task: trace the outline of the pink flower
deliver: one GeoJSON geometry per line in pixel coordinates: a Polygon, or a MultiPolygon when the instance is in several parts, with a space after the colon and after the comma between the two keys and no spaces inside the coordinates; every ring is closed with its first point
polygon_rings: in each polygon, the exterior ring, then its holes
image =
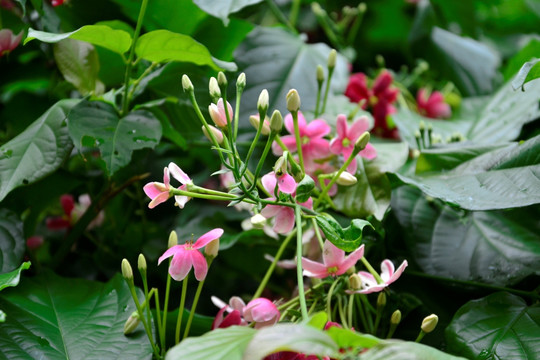
{"type": "Polygon", "coordinates": [[[22,38],[23,32],[22,30],[17,36],[13,34],[12,30],[8,29],[2,29],[0,32],[0,57],[11,52],[18,46],[22,38]]]}
{"type": "MultiPolygon", "coordinates": [[[[78,197],[79,202],[75,203],[73,196],[68,194],[65,194],[60,197],[60,202],[64,212],[64,216],[49,218],[46,219],[46,225],[48,229],[53,230],[71,229],[71,228],[84,214],[91,205],[91,200],[89,194],[83,194],[78,197]]],[[[104,220],[104,212],[100,211],[94,219],[89,224],[87,228],[88,230],[101,225],[104,220]]]]}
{"type": "Polygon", "coordinates": [[[408,265],[408,262],[405,260],[399,267],[396,272],[393,264],[390,260],[386,259],[381,264],[381,272],[380,276],[384,283],[379,284],[375,278],[371,273],[362,271],[358,272],[358,276],[360,277],[362,284],[363,288],[358,290],[346,290],[346,292],[350,294],[354,293],[361,294],[367,294],[381,291],[399,278],[405,269],[408,265]]]}
{"type": "MultiPolygon", "coordinates": [[[[363,116],[356,120],[349,129],[347,123],[347,119],[345,115],[338,115],[336,126],[337,137],[331,140],[330,145],[330,151],[335,154],[342,154],[345,161],[350,157],[353,152],[355,143],[360,136],[369,129],[369,121],[367,117],[363,116]]],[[[370,144],[368,143],[365,149],[360,152],[359,155],[369,160],[374,159],[377,155],[375,148],[370,144]]],[[[357,169],[357,161],[353,160],[350,164],[347,169],[350,173],[354,175],[357,169]]]]}
{"type": "Polygon", "coordinates": [[[356,102],[365,101],[363,108],[365,109],[369,108],[373,115],[375,122],[373,131],[380,136],[394,138],[398,137],[397,129],[391,129],[387,121],[388,115],[394,113],[395,109],[392,104],[397,98],[399,90],[391,87],[393,80],[392,76],[387,70],[383,70],[375,80],[372,89],[368,88],[366,75],[362,73],[352,74],[346,89],[345,94],[352,102],[356,102]]]}
{"type": "Polygon", "coordinates": [[[275,304],[269,300],[265,298],[258,298],[251,301],[247,304],[243,310],[243,315],[245,320],[249,322],[255,322],[255,328],[257,329],[265,326],[269,326],[277,323],[280,317],[280,313],[275,304]]]}
{"type": "Polygon", "coordinates": [[[51,0],[51,5],[54,7],[59,6],[63,4],[64,4],[65,0],[51,0]]]}
{"type": "Polygon", "coordinates": [[[443,95],[439,92],[435,91],[428,96],[427,91],[423,88],[418,90],[417,97],[418,112],[422,115],[431,118],[447,118],[451,116],[451,109],[449,104],[445,103],[443,95]]]}
{"type": "Polygon", "coordinates": [[[323,264],[319,263],[306,258],[302,258],[302,265],[304,269],[304,275],[306,276],[318,278],[325,278],[329,276],[336,276],[344,274],[350,267],[354,266],[359,259],[362,258],[364,251],[364,244],[346,257],[345,256],[345,251],[338,248],[329,241],[325,240],[323,252],[323,264]]]}
{"type": "Polygon", "coordinates": [[[35,250],[37,249],[43,244],[44,240],[42,236],[35,235],[28,238],[27,237],[26,243],[27,247],[31,250],[35,250]]]}
{"type": "Polygon", "coordinates": [[[210,231],[201,236],[195,243],[188,241],[187,243],[180,245],[176,245],[168,249],[158,260],[158,265],[167,258],[173,256],[173,258],[169,268],[169,273],[174,280],[181,281],[187,276],[192,267],[194,268],[195,276],[198,281],[202,281],[206,277],[208,270],[207,262],[203,255],[197,250],[206,246],[211,242],[220,238],[224,232],[223,229],[218,228],[210,231]]]}
{"type": "MultiPolygon", "coordinates": [[[[164,174],[163,183],[155,182],[147,183],[143,188],[143,189],[147,196],[151,198],[151,202],[147,205],[151,209],[160,204],[166,201],[170,198],[170,174],[182,184],[178,189],[183,190],[187,190],[187,184],[191,184],[192,182],[188,175],[184,172],[175,164],[171,162],[168,167],[164,168],[164,174]]],[[[176,202],[180,208],[184,208],[185,204],[192,198],[186,196],[176,195],[175,198],[176,202]]]]}
{"type": "MultiPolygon", "coordinates": [[[[307,124],[302,112],[298,112],[298,122],[299,132],[302,144],[301,145],[302,152],[305,162],[309,162],[315,159],[322,158],[328,155],[329,151],[329,142],[322,138],[331,132],[331,128],[323,119],[316,119],[307,124]]],[[[286,115],[284,120],[286,129],[292,135],[286,135],[280,138],[290,152],[296,152],[297,150],[293,119],[291,114],[286,115]]],[[[274,154],[279,155],[283,154],[283,150],[277,143],[273,143],[273,150],[274,154]]]]}
{"type": "MultiPolygon", "coordinates": [[[[295,218],[294,211],[291,207],[278,205],[267,205],[260,213],[266,218],[276,217],[275,218],[273,229],[276,233],[283,234],[289,233],[293,229],[295,222],[295,218]]],[[[262,177],[261,181],[265,190],[273,196],[277,184],[280,192],[280,184],[278,184],[278,180],[273,172],[272,172],[262,177]]],[[[313,205],[311,197],[305,203],[299,204],[306,207],[311,208],[313,205]]],[[[282,185],[282,188],[289,189],[291,184],[286,183],[291,181],[286,179],[282,185]]],[[[275,200],[274,196],[269,200],[275,200]]],[[[296,189],[296,182],[294,186],[296,189]]]]}
{"type": "MultiPolygon", "coordinates": [[[[220,98],[217,103],[217,105],[212,103],[209,107],[210,118],[211,117],[213,121],[218,127],[223,128],[227,127],[227,119],[224,106],[223,99],[220,98]]],[[[233,111],[231,105],[227,101],[227,106],[229,115],[229,119],[232,123],[233,117],[233,111]]]]}
{"type": "Polygon", "coordinates": [[[276,183],[280,192],[288,194],[293,194],[295,191],[297,186],[296,182],[292,176],[287,173],[284,173],[280,176],[276,175],[275,172],[271,172],[263,176],[261,180],[264,185],[265,181],[269,187],[267,190],[272,194],[274,194],[276,183]],[[274,179],[270,178],[274,177],[274,179]]]}
{"type": "Polygon", "coordinates": [[[224,303],[223,301],[216,297],[212,295],[211,300],[214,304],[220,308],[220,310],[216,316],[214,320],[212,325],[212,329],[229,327],[234,325],[238,325],[243,326],[247,325],[247,321],[243,317],[243,311],[246,305],[243,300],[239,297],[235,296],[231,297],[228,304],[224,303]],[[223,316],[226,311],[229,314],[224,318],[223,316]]]}

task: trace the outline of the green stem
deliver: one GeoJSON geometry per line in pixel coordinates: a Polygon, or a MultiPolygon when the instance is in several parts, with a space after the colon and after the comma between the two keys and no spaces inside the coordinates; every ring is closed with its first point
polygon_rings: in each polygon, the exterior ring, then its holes
{"type": "Polygon", "coordinates": [[[367,269],[375,278],[376,279],[378,284],[380,284],[384,283],[384,281],[367,260],[365,257],[362,257],[361,260],[364,265],[367,269]]]}
{"type": "Polygon", "coordinates": [[[328,97],[331,81],[334,70],[334,68],[329,68],[328,71],[329,69],[328,79],[326,85],[324,99],[321,113],[324,114],[325,112],[328,97]]]}
{"type": "Polygon", "coordinates": [[[226,195],[219,196],[215,195],[203,194],[195,192],[186,191],[178,189],[171,188],[170,190],[170,194],[175,195],[187,196],[189,197],[196,198],[200,198],[204,199],[213,200],[228,201],[235,200],[238,198],[236,195],[225,193],[226,195]]]}
{"type": "MultiPolygon", "coordinates": [[[[365,332],[369,332],[369,327],[366,318],[367,308],[365,312],[364,310],[364,306],[361,303],[360,297],[359,296],[355,296],[355,300],[363,327],[364,327],[365,332]]],[[[354,296],[354,294],[350,295],[353,296],[354,296]]]]}
{"type": "MultiPolygon", "coordinates": [[[[264,122],[266,115],[266,111],[259,111],[259,119],[260,119],[258,128],[257,129],[256,134],[248,151],[248,153],[245,159],[245,165],[244,163],[245,168],[240,175],[242,177],[245,172],[247,168],[252,154],[255,148],[263,128],[264,122]]],[[[268,145],[268,140],[267,143],[268,145]]],[[[260,160],[259,163],[261,162],[260,160]]]]}
{"type": "MultiPolygon", "coordinates": [[[[171,282],[171,276],[167,276],[164,304],[163,319],[161,332],[164,335],[166,334],[167,316],[168,314],[168,307],[170,294],[171,282]]],[[[164,337],[163,335],[162,344],[162,350],[164,353],[165,349],[165,336],[164,337]]],[[[169,259],[169,268],[171,263],[172,259],[169,259]]]]}
{"type": "MultiPolygon", "coordinates": [[[[280,311],[286,308],[287,308],[293,304],[294,304],[299,301],[299,296],[297,296],[284,303],[277,307],[280,311]]],[[[325,282],[322,282],[318,284],[313,286],[312,288],[308,289],[305,291],[305,295],[308,295],[312,290],[316,289],[321,286],[325,284],[325,282]]]]}
{"type": "Polygon", "coordinates": [[[365,313],[367,320],[367,321],[369,328],[369,332],[372,334],[374,334],[374,330],[373,332],[374,327],[373,320],[371,315],[369,311],[369,303],[366,295],[360,295],[360,299],[363,303],[366,311],[365,313]]]}
{"type": "Polygon", "coordinates": [[[155,299],[156,313],[157,324],[158,334],[160,340],[161,352],[162,357],[164,356],[165,352],[165,334],[162,328],[162,322],[161,309],[159,297],[159,292],[157,288],[153,288],[152,290],[155,290],[154,295],[155,299]]]}
{"type": "Polygon", "coordinates": [[[353,151],[353,152],[341,167],[335,174],[330,181],[322,190],[314,204],[313,207],[315,210],[321,201],[326,196],[328,192],[331,188],[336,182],[339,177],[347,168],[353,160],[356,160],[356,156],[358,153],[353,151]]]}
{"type": "Polygon", "coordinates": [[[291,239],[293,238],[296,233],[296,230],[293,230],[283,241],[277,252],[273,261],[269,267],[264,277],[260,283],[257,289],[252,298],[252,300],[260,297],[274,270],[278,261],[279,261],[283,253],[291,239]]]}
{"type": "MultiPolygon", "coordinates": [[[[267,139],[267,141],[265,147],[257,165],[254,177],[256,179],[258,178],[264,164],[264,162],[271,148],[275,134],[270,134],[270,135],[267,139]]],[[[251,192],[256,186],[257,182],[255,181],[254,180],[252,187],[248,190],[251,192]]],[[[247,169],[247,165],[246,163],[246,167],[247,169]]]]}
{"type": "Polygon", "coordinates": [[[160,357],[159,351],[153,339],[152,333],[148,323],[145,318],[144,315],[143,310],[139,301],[132,281],[128,282],[128,286],[130,289],[131,294],[135,303],[140,319],[143,324],[146,333],[149,339],[154,353],[157,358],[161,358],[160,357]]]}
{"type": "Polygon", "coordinates": [[[317,118],[319,115],[319,105],[321,97],[322,90],[322,86],[323,82],[318,82],[317,94],[315,111],[314,114],[314,118],[317,118]]]}
{"type": "Polygon", "coordinates": [[[317,223],[315,218],[311,218],[312,222],[316,236],[320,245],[322,251],[324,248],[324,243],[317,223]]]}
{"type": "Polygon", "coordinates": [[[303,173],[305,173],[305,169],[304,164],[302,150],[302,144],[299,131],[298,118],[298,111],[295,111],[291,112],[293,120],[294,125],[295,139],[296,139],[297,151],[299,159],[299,163],[303,173]]]}
{"type": "Polygon", "coordinates": [[[356,37],[363,19],[364,13],[366,12],[360,11],[359,12],[355,19],[347,36],[346,40],[346,44],[348,45],[352,45],[356,37]]]}
{"type": "Polygon", "coordinates": [[[350,294],[352,295],[349,295],[348,306],[348,320],[349,326],[352,328],[354,326],[353,322],[353,318],[354,300],[354,294],[350,294]]]}
{"type": "MultiPolygon", "coordinates": [[[[203,280],[199,282],[195,295],[186,326],[184,331],[183,338],[184,339],[188,336],[190,329],[195,313],[199,298],[203,287],[205,282],[205,277],[203,280]]],[[[208,268],[210,268],[210,266],[213,260],[213,258],[209,257],[207,261],[208,261],[208,268]]]]}
{"type": "Polygon", "coordinates": [[[159,65],[159,63],[153,62],[141,75],[141,76],[134,81],[131,87],[131,89],[128,95],[128,102],[130,102],[139,84],[142,80],[145,77],[159,65]]]}
{"type": "Polygon", "coordinates": [[[184,278],[183,282],[180,305],[178,310],[178,314],[176,327],[175,336],[175,344],[178,344],[180,340],[180,331],[182,320],[185,305],[185,301],[189,276],[189,274],[184,278]]]}
{"type": "Polygon", "coordinates": [[[124,81],[124,94],[122,111],[122,115],[126,115],[129,107],[129,100],[128,96],[129,92],[129,81],[135,53],[135,49],[136,45],[141,29],[142,25],[148,2],[148,0],[142,0],[141,8],[140,9],[135,31],[133,37],[129,55],[127,61],[125,74],[124,81]]]}
{"type": "Polygon", "coordinates": [[[301,2],[301,0],[293,0],[292,3],[291,10],[289,16],[291,26],[294,27],[296,26],[296,22],[298,18],[301,2]]]}
{"type": "Polygon", "coordinates": [[[349,329],[350,327],[350,326],[347,321],[343,307],[342,299],[339,295],[338,297],[338,305],[337,303],[338,312],[341,322],[344,327],[344,328],[349,329]]]}
{"type": "Polygon", "coordinates": [[[308,318],[306,301],[304,289],[303,275],[302,262],[302,234],[301,213],[301,209],[298,205],[295,208],[295,218],[297,230],[297,250],[296,254],[297,268],[297,276],[298,290],[302,317],[304,321],[308,318]]]}
{"type": "Polygon", "coordinates": [[[332,321],[331,300],[334,290],[337,285],[339,281],[339,279],[336,279],[332,284],[329,290],[327,295],[326,308],[327,313],[328,317],[328,322],[332,321]]]}
{"type": "Polygon", "coordinates": [[[285,16],[274,2],[273,0],[266,0],[267,5],[275,17],[282,23],[286,26],[295,34],[298,32],[296,30],[285,16]]]}
{"type": "Polygon", "coordinates": [[[417,337],[415,341],[416,343],[420,343],[423,338],[424,337],[426,333],[425,332],[421,330],[417,337]]]}

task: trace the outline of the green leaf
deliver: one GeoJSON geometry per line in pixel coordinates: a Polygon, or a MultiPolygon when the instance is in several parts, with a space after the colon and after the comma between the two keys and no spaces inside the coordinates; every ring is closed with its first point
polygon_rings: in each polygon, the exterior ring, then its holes
{"type": "Polygon", "coordinates": [[[328,320],[328,316],[326,312],[322,311],[319,311],[311,317],[307,323],[307,325],[319,330],[323,330],[328,320]]]}
{"type": "Polygon", "coordinates": [[[363,231],[364,227],[368,226],[373,227],[368,221],[357,219],[353,219],[347,228],[342,228],[340,224],[332,217],[328,214],[325,214],[316,216],[316,222],[325,235],[328,240],[337,247],[347,252],[355,251],[360,245],[362,241],[363,231]]]}
{"type": "MultiPolygon", "coordinates": [[[[328,56],[331,49],[325,44],[306,44],[303,38],[279,28],[268,28],[260,27],[253,30],[235,52],[235,58],[241,71],[245,72],[247,79],[247,85],[242,97],[242,113],[252,113],[261,90],[266,88],[270,94],[269,109],[279,109],[283,114],[288,113],[286,105],[286,94],[292,88],[297,88],[302,102],[301,110],[309,111],[314,109],[317,94],[316,69],[317,65],[326,65],[328,56]]],[[[330,94],[343,94],[348,81],[348,75],[347,62],[343,56],[339,55],[331,84],[330,94]]]]}
{"type": "Polygon", "coordinates": [[[31,28],[29,29],[27,38],[24,40],[24,44],[34,39],[49,43],[56,43],[67,38],[88,42],[94,45],[103,47],[119,54],[123,54],[129,50],[131,45],[132,40],[130,35],[127,31],[113,29],[105,25],[86,25],[72,32],[60,34],[49,33],[35,30],[31,28]]]}
{"type": "Polygon", "coordinates": [[[525,92],[524,84],[540,77],[540,59],[537,59],[532,61],[524,63],[516,76],[512,82],[512,87],[516,90],[520,88],[525,92]]]}
{"type": "Polygon", "coordinates": [[[27,262],[23,262],[18,268],[8,273],[6,273],[0,274],[0,291],[5,288],[8,287],[14,287],[18,285],[20,280],[20,275],[23,270],[26,270],[30,268],[31,263],[28,260],[27,262]]]}
{"type": "Polygon", "coordinates": [[[227,26],[229,22],[229,15],[238,11],[245,7],[261,2],[263,0],[223,0],[218,2],[211,0],[194,0],[195,4],[204,11],[209,14],[219,18],[223,21],[224,25],[227,26]]]}
{"type": "Polygon", "coordinates": [[[306,174],[303,179],[299,182],[296,191],[296,198],[297,202],[302,203],[306,202],[309,198],[315,186],[315,182],[314,181],[310,176],[306,174]]]}
{"type": "Polygon", "coordinates": [[[83,101],[70,112],[68,125],[70,135],[77,148],[97,146],[100,150],[102,159],[105,163],[110,176],[130,162],[132,151],[144,148],[153,148],[159,143],[161,136],[161,126],[159,122],[150,112],[143,110],[138,110],[131,112],[125,117],[119,118],[113,106],[106,103],[95,101],[83,101]]]}
{"type": "Polygon", "coordinates": [[[385,172],[398,170],[405,162],[408,156],[408,147],[406,143],[388,144],[373,144],[377,150],[377,158],[370,161],[361,158],[357,159],[358,163],[358,168],[356,176],[357,180],[357,184],[346,187],[340,186],[337,196],[333,200],[338,210],[350,217],[364,218],[373,214],[377,220],[382,220],[390,203],[391,193],[391,185],[385,172]]]}
{"type": "Polygon", "coordinates": [[[23,233],[23,223],[14,212],[2,208],[0,211],[0,274],[12,271],[18,267],[22,260],[26,245],[23,233]]]}
{"type": "Polygon", "coordinates": [[[249,327],[233,326],[225,329],[217,329],[207,333],[200,337],[190,337],[184,340],[179,344],[171,348],[167,353],[165,359],[168,360],[181,360],[185,359],[196,360],[243,360],[243,352],[257,331],[249,327]]]}
{"type": "Polygon", "coordinates": [[[327,330],[327,334],[335,341],[340,349],[355,348],[361,347],[362,348],[370,348],[376,345],[381,342],[381,340],[371,335],[367,334],[362,334],[349,329],[341,328],[334,326],[327,330]]]}
{"type": "Polygon", "coordinates": [[[529,307],[522,298],[505,292],[498,292],[477,300],[470,301],[458,310],[446,331],[446,337],[449,351],[468,358],[483,359],[538,359],[540,355],[540,348],[537,343],[540,336],[540,306],[536,304],[529,307]]]}
{"type": "Polygon", "coordinates": [[[334,354],[338,351],[338,347],[328,334],[322,331],[309,326],[288,323],[290,324],[278,324],[258,330],[246,348],[243,359],[262,359],[266,356],[279,351],[290,351],[316,355],[321,356],[330,356],[334,354]]]}
{"type": "MultiPolygon", "coordinates": [[[[525,63],[536,58],[540,57],[540,39],[532,38],[518,53],[512,56],[509,60],[503,72],[505,80],[506,82],[516,75],[525,63]]],[[[514,86],[515,90],[521,86],[514,86]]]]}
{"type": "Polygon", "coordinates": [[[358,360],[427,360],[465,360],[465,358],[453,356],[440,351],[434,348],[421,344],[413,342],[408,342],[392,340],[384,340],[378,345],[372,348],[358,357],[358,360]]]}
{"type": "Polygon", "coordinates": [[[513,284],[531,274],[540,274],[540,244],[537,237],[540,232],[540,224],[537,220],[540,216],[540,206],[535,206],[503,211],[488,211],[463,212],[425,198],[420,191],[408,186],[404,186],[393,191],[392,208],[402,228],[406,243],[418,265],[426,272],[432,275],[462,280],[471,280],[500,285],[513,284]]]}
{"type": "Polygon", "coordinates": [[[58,67],[65,79],[73,85],[84,96],[91,93],[100,95],[105,90],[104,85],[98,80],[99,66],[99,60],[95,47],[88,43],[68,38],[56,43],[54,47],[54,56],[58,67]]]}
{"type": "Polygon", "coordinates": [[[0,327],[0,347],[7,358],[89,359],[121,358],[130,359],[151,359],[152,350],[146,335],[142,330],[127,338],[123,333],[124,323],[135,309],[129,290],[122,277],[118,274],[106,284],[80,279],[61,278],[49,272],[33,278],[26,278],[15,288],[8,289],[0,293],[0,307],[9,315],[5,323],[0,327]]]}
{"type": "Polygon", "coordinates": [[[515,143],[501,149],[496,149],[465,162],[451,171],[428,175],[409,176],[396,173],[391,177],[397,177],[397,181],[416,186],[428,195],[469,210],[483,210],[502,209],[520,207],[540,203],[540,194],[538,190],[540,186],[540,135],[521,144],[515,143]]]}
{"type": "Polygon", "coordinates": [[[49,109],[20,134],[5,144],[0,149],[0,202],[14,188],[34,182],[56,170],[71,151],[72,145],[65,122],[67,114],[71,108],[77,104],[80,100],[71,99],[59,101],[49,109]]]}
{"type": "Polygon", "coordinates": [[[237,71],[236,64],[218,60],[212,57],[207,48],[189,36],[172,32],[167,30],[155,30],[141,36],[138,40],[135,49],[137,56],[153,62],[168,62],[173,61],[188,62],[200,65],[206,65],[216,70],[222,70],[237,71]]]}

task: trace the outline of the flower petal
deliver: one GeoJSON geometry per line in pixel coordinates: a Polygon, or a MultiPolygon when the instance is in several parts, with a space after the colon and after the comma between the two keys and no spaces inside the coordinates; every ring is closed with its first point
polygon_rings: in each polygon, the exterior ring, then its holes
{"type": "Polygon", "coordinates": [[[169,192],[163,192],[159,194],[159,195],[152,199],[152,200],[148,205],[149,208],[151,209],[162,203],[167,201],[169,197],[169,192]]]}
{"type": "Polygon", "coordinates": [[[369,160],[372,160],[377,157],[377,152],[375,148],[370,144],[369,143],[365,146],[367,147],[359,153],[360,156],[369,160]]]}
{"type": "Polygon", "coordinates": [[[189,254],[194,268],[195,278],[198,280],[196,281],[200,281],[204,280],[207,275],[208,270],[208,266],[207,262],[205,258],[199,251],[195,250],[189,250],[189,254]]]}
{"type": "Polygon", "coordinates": [[[287,207],[281,206],[281,210],[276,214],[275,221],[273,229],[276,232],[280,234],[286,234],[290,232],[293,228],[295,223],[295,219],[294,212],[291,208],[287,207]]]}
{"type": "Polygon", "coordinates": [[[175,163],[171,162],[168,167],[169,170],[173,177],[178,180],[178,181],[184,185],[188,183],[193,182],[192,181],[187,174],[178,167],[175,163]]]}
{"type": "Polygon", "coordinates": [[[191,197],[184,196],[180,195],[176,195],[175,198],[176,204],[177,204],[179,208],[183,209],[185,205],[191,198],[191,197]]]}
{"type": "Polygon", "coordinates": [[[192,248],[197,249],[199,249],[205,246],[212,241],[213,241],[219,238],[223,235],[224,231],[224,230],[220,228],[216,228],[204,234],[200,237],[197,240],[192,246],[192,248]]]}
{"type": "Polygon", "coordinates": [[[394,265],[390,260],[386,259],[382,261],[381,266],[381,277],[385,283],[387,283],[394,273],[395,270],[394,265]]]}
{"type": "Polygon", "coordinates": [[[176,253],[173,258],[171,264],[169,268],[169,273],[174,280],[178,281],[182,281],[188,274],[193,264],[191,259],[190,252],[195,250],[185,250],[185,249],[176,253]]]}
{"type": "Polygon", "coordinates": [[[304,271],[303,272],[304,276],[319,278],[325,278],[329,276],[328,274],[327,267],[323,264],[319,263],[303,257],[302,260],[302,266],[304,271]]]}
{"type": "Polygon", "coordinates": [[[274,192],[277,182],[277,180],[274,172],[270,172],[262,177],[261,180],[263,186],[268,193],[272,196],[274,196],[274,192]]]}
{"type": "Polygon", "coordinates": [[[364,251],[364,245],[361,245],[361,246],[346,257],[345,257],[344,261],[342,261],[338,268],[336,275],[340,275],[345,273],[348,269],[355,265],[357,261],[363,257],[364,251]]]}
{"type": "Polygon", "coordinates": [[[281,210],[282,206],[276,205],[268,205],[263,209],[262,209],[260,213],[266,218],[268,219],[273,217],[277,215],[281,210]]]}
{"type": "Polygon", "coordinates": [[[341,114],[337,116],[336,127],[336,131],[339,139],[343,140],[347,135],[347,130],[348,128],[346,115],[341,114]]]}
{"type": "Polygon", "coordinates": [[[320,119],[316,119],[316,120],[311,121],[306,127],[305,131],[307,136],[311,138],[320,138],[330,133],[331,129],[331,128],[325,121],[320,119]]]}
{"type": "Polygon", "coordinates": [[[362,116],[356,120],[351,126],[349,129],[348,133],[348,137],[351,141],[351,143],[353,143],[365,132],[369,130],[370,123],[368,118],[366,116],[362,116]]]}
{"type": "Polygon", "coordinates": [[[169,189],[170,185],[170,175],[168,167],[165,167],[164,170],[163,183],[166,188],[169,189]]]}
{"type": "Polygon", "coordinates": [[[343,148],[343,143],[341,138],[340,137],[336,137],[331,140],[329,146],[330,151],[335,154],[339,154],[342,152],[343,148]]]}
{"type": "Polygon", "coordinates": [[[158,259],[158,266],[160,265],[163,260],[179,252],[183,251],[184,247],[184,245],[177,245],[173,246],[164,252],[162,256],[158,259]]]}
{"type": "Polygon", "coordinates": [[[327,268],[330,267],[338,266],[344,261],[345,255],[345,251],[338,248],[331,242],[325,239],[323,250],[323,260],[324,264],[327,268]]]}
{"type": "Polygon", "coordinates": [[[405,269],[408,265],[407,259],[406,261],[405,259],[403,262],[398,268],[391,276],[387,282],[387,284],[390,284],[396,281],[401,275],[405,269]]]}
{"type": "Polygon", "coordinates": [[[319,159],[328,156],[330,152],[329,143],[327,140],[320,138],[312,138],[307,145],[302,146],[302,150],[304,153],[304,159],[319,159]]]}
{"type": "Polygon", "coordinates": [[[295,192],[297,185],[296,181],[294,179],[291,175],[287,174],[283,174],[282,176],[278,177],[277,178],[278,186],[280,191],[287,194],[292,194],[295,192]]]}

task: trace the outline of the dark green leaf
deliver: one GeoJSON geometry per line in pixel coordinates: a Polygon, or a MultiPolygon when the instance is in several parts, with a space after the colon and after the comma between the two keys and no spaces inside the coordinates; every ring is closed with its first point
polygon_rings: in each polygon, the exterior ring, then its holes
{"type": "Polygon", "coordinates": [[[16,288],[8,289],[0,293],[0,307],[9,315],[5,323],[0,328],[0,347],[3,355],[8,358],[89,359],[121,358],[128,359],[151,359],[152,350],[144,331],[139,331],[129,337],[124,336],[123,331],[124,323],[135,309],[129,290],[122,277],[118,275],[105,284],[79,279],[61,278],[49,272],[34,278],[25,278],[16,288]]]}
{"type": "MultiPolygon", "coordinates": [[[[301,110],[311,111],[315,108],[317,86],[315,73],[317,65],[326,65],[328,56],[331,49],[325,44],[306,44],[303,39],[280,28],[266,28],[260,27],[253,30],[235,52],[235,58],[241,71],[245,72],[247,79],[247,86],[242,97],[242,113],[253,113],[261,90],[266,88],[270,94],[269,109],[277,109],[286,115],[286,94],[292,88],[297,88],[302,102],[301,110]]],[[[347,63],[344,57],[338,55],[338,59],[332,80],[330,93],[342,94],[348,81],[348,74],[347,63]]]]}
{"type": "Polygon", "coordinates": [[[95,49],[91,44],[81,41],[70,39],[68,38],[56,43],[54,47],[54,54],[57,66],[66,80],[72,84],[83,96],[91,93],[96,94],[101,94],[104,90],[104,85],[98,80],[99,66],[99,61],[97,53],[95,49]]]}
{"type": "Polygon", "coordinates": [[[205,360],[209,359],[216,360],[242,360],[245,349],[256,333],[256,330],[248,327],[233,326],[225,329],[216,329],[200,337],[191,337],[186,339],[168,351],[165,358],[167,360],[182,360],[186,359],[193,360],[205,360]]]}
{"type": "Polygon", "coordinates": [[[302,203],[306,202],[310,197],[313,190],[315,186],[315,182],[313,180],[309,175],[305,175],[303,179],[299,182],[296,191],[296,198],[297,202],[302,203]]]}
{"type": "Polygon", "coordinates": [[[531,81],[540,77],[540,59],[537,59],[532,61],[524,63],[516,76],[512,82],[512,87],[516,90],[520,88],[525,92],[524,86],[527,82],[531,81]]]}
{"type": "Polygon", "coordinates": [[[263,0],[223,0],[218,2],[211,0],[194,0],[194,3],[207,13],[212,15],[221,19],[226,27],[229,22],[229,15],[238,11],[247,6],[255,4],[260,2],[263,0]]]}
{"type": "Polygon", "coordinates": [[[6,273],[0,274],[0,291],[5,288],[8,287],[14,287],[18,285],[20,280],[20,275],[23,270],[26,270],[30,268],[31,263],[28,260],[27,262],[23,262],[18,268],[8,273],[6,273]]]}
{"type": "Polygon", "coordinates": [[[540,203],[540,194],[538,190],[540,186],[540,135],[521,144],[512,144],[501,149],[496,149],[465,162],[451,171],[429,175],[409,176],[396,173],[391,176],[396,176],[401,182],[416,186],[428,195],[469,210],[487,210],[520,207],[540,203]]]}
{"type": "Polygon", "coordinates": [[[120,54],[123,54],[129,50],[132,40],[128,32],[121,30],[117,30],[104,25],[87,25],[69,33],[57,34],[38,31],[31,28],[29,29],[27,38],[24,40],[24,44],[34,39],[37,39],[44,42],[55,43],[67,38],[88,42],[94,45],[100,46],[120,54]]]}
{"type": "Polygon", "coordinates": [[[425,345],[413,342],[408,342],[392,340],[384,340],[378,345],[372,348],[358,357],[358,360],[440,360],[465,360],[465,358],[458,357],[447,354],[436,349],[425,345]]]}
{"type": "Polygon", "coordinates": [[[367,334],[361,334],[352,330],[348,329],[341,328],[334,326],[327,330],[328,335],[336,342],[339,348],[347,349],[352,347],[353,348],[370,348],[378,344],[381,340],[371,335],[367,334]]]}
{"type": "Polygon", "coordinates": [[[138,57],[154,62],[168,62],[173,61],[188,62],[200,65],[206,65],[216,70],[223,70],[236,71],[236,65],[233,63],[224,62],[217,59],[213,58],[207,48],[189,36],[172,32],[167,30],[156,30],[143,35],[138,39],[135,50],[138,57]]]}
{"type": "MultiPolygon", "coordinates": [[[[540,57],[540,39],[532,38],[520,51],[511,58],[509,60],[503,72],[505,80],[508,81],[516,75],[526,62],[530,61],[536,58],[540,57]]],[[[522,86],[514,86],[515,90],[516,89],[522,86]]]]}
{"type": "Polygon", "coordinates": [[[120,119],[113,106],[106,103],[95,101],[83,101],[69,113],[69,132],[75,144],[79,149],[83,147],[99,147],[102,158],[106,165],[109,176],[129,163],[133,151],[144,148],[153,148],[159,143],[161,136],[161,126],[159,122],[150,112],[143,110],[137,110],[120,119]]]}
{"type": "Polygon", "coordinates": [[[40,118],[35,121],[23,132],[5,144],[0,149],[0,201],[14,188],[34,182],[53,172],[59,167],[66,156],[71,152],[72,144],[68,134],[66,123],[66,116],[70,109],[77,104],[80,100],[71,99],[60,101],[47,110],[40,118]]]}
{"type": "Polygon", "coordinates": [[[433,275],[464,280],[471,280],[500,285],[515,283],[531,274],[540,273],[540,244],[537,237],[540,232],[540,224],[537,220],[540,216],[540,206],[535,206],[513,210],[482,212],[484,211],[468,212],[458,211],[422,196],[419,190],[406,186],[393,191],[392,207],[404,231],[405,240],[416,261],[425,272],[433,275]]]}
{"type": "Polygon", "coordinates": [[[18,267],[22,260],[25,249],[25,241],[23,233],[23,226],[22,222],[15,213],[7,209],[0,209],[0,274],[12,271],[18,267]]]}
{"type": "Polygon", "coordinates": [[[538,359],[540,355],[540,348],[537,343],[540,336],[540,308],[538,304],[529,306],[520,297],[504,292],[499,292],[477,300],[470,301],[458,310],[446,331],[448,350],[456,354],[476,359],[538,359]]]}
{"type": "Polygon", "coordinates": [[[373,227],[368,221],[357,219],[353,219],[347,228],[342,228],[340,224],[332,217],[327,214],[316,216],[316,222],[325,235],[328,240],[337,247],[347,252],[355,251],[360,245],[362,241],[363,231],[364,227],[368,226],[373,227]]]}

